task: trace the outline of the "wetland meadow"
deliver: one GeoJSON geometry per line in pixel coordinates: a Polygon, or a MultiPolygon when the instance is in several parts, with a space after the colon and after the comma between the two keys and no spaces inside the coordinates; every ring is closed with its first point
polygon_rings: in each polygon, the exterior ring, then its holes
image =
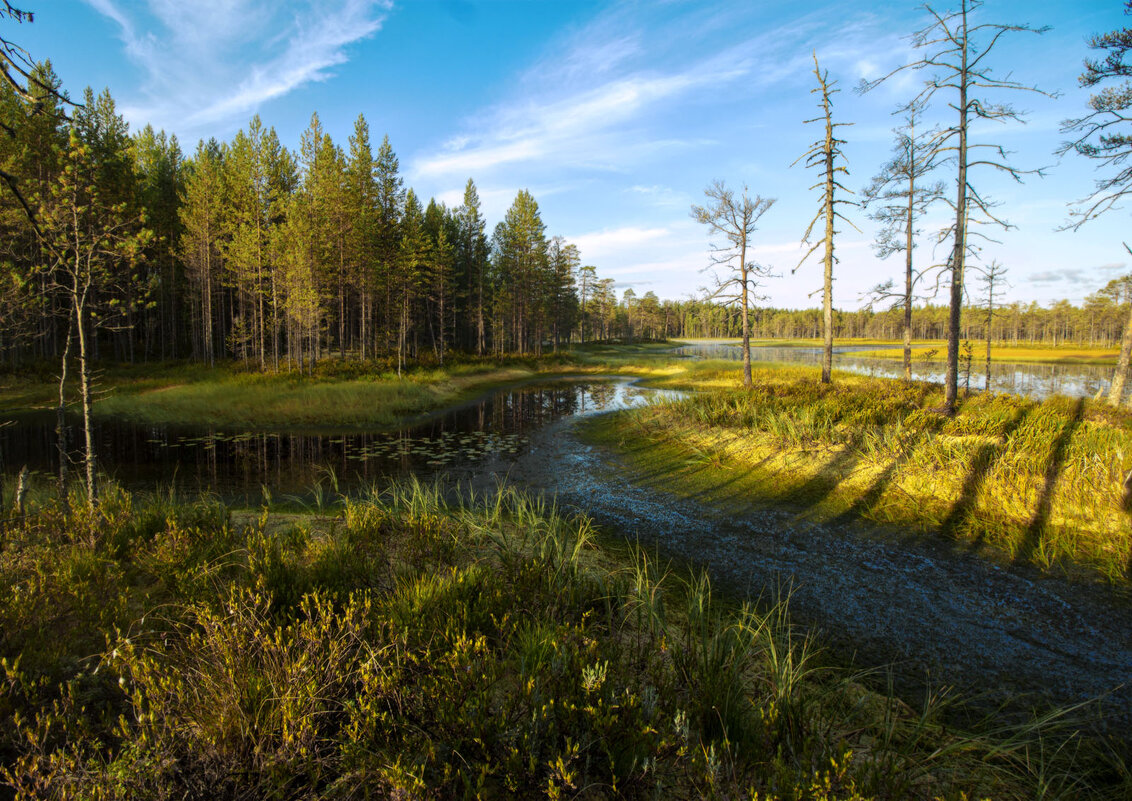
{"type": "Polygon", "coordinates": [[[12,424],[0,430],[6,464],[31,468],[21,510],[14,508],[15,478],[7,475],[1,568],[5,682],[4,776],[20,796],[147,797],[208,787],[233,797],[285,795],[299,785],[325,797],[379,795],[575,795],[586,786],[629,797],[733,797],[736,792],[798,798],[1120,796],[1126,791],[1132,645],[1132,535],[1120,481],[1132,448],[1132,418],[1087,399],[972,392],[952,417],[942,413],[939,385],[845,372],[824,386],[804,356],[757,363],[755,390],[745,390],[724,341],[577,347],[551,358],[383,375],[331,370],[313,377],[170,369],[140,379],[127,368],[105,374],[93,425],[105,490],[95,510],[79,494],[58,498],[54,418],[48,389],[25,377],[4,387],[12,424]]]}

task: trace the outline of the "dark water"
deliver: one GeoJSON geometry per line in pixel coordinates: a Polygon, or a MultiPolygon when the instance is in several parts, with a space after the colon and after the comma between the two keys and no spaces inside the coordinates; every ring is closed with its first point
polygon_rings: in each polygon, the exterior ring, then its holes
{"type": "MultiPolygon", "coordinates": [[[[1114,368],[1105,366],[999,362],[992,360],[991,389],[996,392],[1007,392],[1037,399],[1058,395],[1073,397],[1093,397],[1100,391],[1107,392],[1114,368]]],[[[846,345],[834,347],[833,368],[880,377],[901,377],[903,373],[901,360],[848,356],[844,354],[877,349],[891,349],[891,345],[873,346],[846,345]]],[[[820,364],[822,348],[807,346],[760,347],[751,348],[752,362],[820,364]]],[[[742,358],[742,349],[738,344],[691,344],[676,351],[697,358],[729,359],[738,360],[742,358]]],[[[941,361],[924,362],[913,350],[912,374],[915,380],[943,382],[945,375],[945,364],[941,361]]],[[[970,390],[983,390],[986,383],[985,366],[977,349],[971,367],[970,390]]],[[[960,369],[960,387],[964,385],[965,374],[960,369]]],[[[945,350],[941,347],[939,356],[945,356],[945,350]]]]}
{"type": "MultiPolygon", "coordinates": [[[[212,492],[235,502],[259,504],[266,490],[276,499],[290,494],[308,501],[322,493],[349,492],[413,474],[426,480],[443,473],[453,478],[505,476],[520,456],[529,455],[531,434],[550,423],[566,417],[620,409],[677,394],[637,387],[626,379],[568,379],[501,390],[471,404],[394,431],[341,433],[249,432],[183,426],[142,424],[96,417],[94,434],[100,470],[129,489],[175,488],[186,493],[212,492]]],[[[992,388],[1040,398],[1053,393],[1075,396],[1091,395],[1108,386],[1110,369],[1032,364],[994,364],[992,388]]],[[[0,428],[1,469],[14,471],[25,465],[45,476],[57,473],[55,422],[53,413],[20,415],[12,425],[0,428]]],[[[843,355],[863,347],[855,345],[835,348],[835,367],[880,376],[899,375],[900,362],[843,355]]],[[[817,347],[753,347],[751,359],[767,362],[818,364],[822,350],[817,347]]],[[[737,345],[699,344],[680,347],[676,352],[694,358],[740,359],[741,350],[737,345]]],[[[67,440],[74,459],[79,459],[81,430],[77,419],[71,419],[67,440]]],[[[942,381],[942,365],[915,365],[917,379],[942,381]]],[[[982,389],[982,375],[972,375],[971,389],[982,389]]]]}
{"type": "MultiPolygon", "coordinates": [[[[227,499],[258,504],[267,486],[275,499],[290,494],[309,502],[319,486],[325,492],[357,490],[410,474],[427,479],[444,472],[454,478],[469,474],[505,476],[516,457],[529,449],[532,432],[560,418],[632,407],[671,393],[635,387],[627,380],[565,380],[498,391],[475,403],[435,416],[423,423],[393,431],[338,433],[237,432],[179,426],[140,424],[96,417],[94,434],[100,469],[130,490],[174,486],[185,493],[214,492],[227,499]]],[[[57,471],[55,423],[53,414],[24,416],[0,431],[0,451],[9,470],[25,465],[45,475],[57,471]]],[[[77,459],[82,432],[77,419],[72,419],[67,438],[77,459]]]]}

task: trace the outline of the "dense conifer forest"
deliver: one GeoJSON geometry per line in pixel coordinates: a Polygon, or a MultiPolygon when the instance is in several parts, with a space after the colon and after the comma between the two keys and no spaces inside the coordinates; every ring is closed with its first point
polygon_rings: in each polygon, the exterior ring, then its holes
{"type": "MultiPolygon", "coordinates": [[[[0,118],[11,135],[0,137],[0,165],[20,191],[0,194],[1,281],[0,349],[7,364],[59,357],[75,336],[76,302],[80,304],[92,359],[138,362],[168,359],[241,360],[264,369],[310,369],[322,358],[442,363],[451,352],[537,354],[579,341],[739,336],[739,309],[700,299],[668,300],[619,288],[564,238],[550,235],[534,196],[521,190],[503,219],[490,231],[472,178],[457,208],[418,196],[401,177],[397,154],[386,136],[375,148],[368,122],[360,114],[347,143],[337,143],[323,130],[316,113],[294,152],[257,115],[229,141],[201,141],[187,154],[176,137],[148,126],[132,133],[109,92],[84,91],[81,104],[71,103],[49,63],[42,63],[27,84],[35,100],[33,112],[11,86],[0,87],[0,118]]],[[[1016,302],[995,309],[992,338],[1013,343],[1114,345],[1119,343],[1132,285],[1127,278],[1112,281],[1077,307],[1064,300],[1047,307],[1016,302]]],[[[761,338],[819,337],[822,332],[820,311],[759,308],[751,316],[752,335],[761,338]]],[[[902,311],[867,307],[834,313],[835,337],[899,338],[902,311]]],[[[913,313],[913,336],[938,340],[947,334],[947,306],[927,303],[913,313]]],[[[973,297],[963,316],[964,337],[985,339],[987,309],[973,297]]]]}

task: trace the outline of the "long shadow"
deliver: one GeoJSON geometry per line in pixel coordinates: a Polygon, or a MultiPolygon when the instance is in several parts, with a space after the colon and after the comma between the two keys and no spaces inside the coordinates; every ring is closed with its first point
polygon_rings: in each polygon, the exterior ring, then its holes
{"type": "Polygon", "coordinates": [[[818,473],[796,488],[783,491],[779,496],[779,501],[804,506],[816,506],[831,494],[844,479],[846,472],[860,460],[861,455],[857,448],[859,438],[854,434],[849,439],[839,453],[820,469],[818,473]]]}
{"type": "Polygon", "coordinates": [[[830,521],[833,525],[840,525],[856,521],[868,514],[879,501],[897,474],[918,447],[930,443],[937,432],[934,430],[915,437],[901,447],[897,454],[865,492],[860,495],[849,507],[830,521]]]}
{"type": "MultiPolygon", "coordinates": [[[[916,448],[930,443],[944,423],[941,420],[920,436],[912,437],[900,450],[893,460],[872,483],[869,488],[854,501],[851,506],[831,520],[832,524],[839,525],[853,522],[869,513],[879,501],[899,471],[912,455],[916,448]]],[[[921,408],[931,388],[927,385],[920,385],[914,404],[917,408],[921,408]]]]}
{"type": "MultiPolygon", "coordinates": [[[[969,517],[974,508],[979,493],[991,469],[1008,446],[1010,436],[1022,425],[1032,412],[1032,409],[1026,409],[1003,431],[1003,443],[987,443],[980,447],[974,456],[960,492],[960,496],[940,526],[941,532],[949,537],[955,537],[964,521],[969,517]]],[[[981,542],[981,538],[972,545],[976,548],[981,542]]]]}
{"type": "Polygon", "coordinates": [[[1065,461],[1067,449],[1074,433],[1082,419],[1085,402],[1083,398],[1076,401],[1070,421],[1063,426],[1055,442],[1044,476],[1044,483],[1034,516],[1029,525],[1024,539],[1016,555],[1016,561],[1029,561],[1039,546],[1050,515],[1055,487],[1065,461]]]}

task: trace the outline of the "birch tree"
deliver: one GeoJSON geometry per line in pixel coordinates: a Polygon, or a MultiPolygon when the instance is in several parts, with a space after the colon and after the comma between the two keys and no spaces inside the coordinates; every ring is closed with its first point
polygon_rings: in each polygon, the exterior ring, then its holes
{"type": "MultiPolygon", "coordinates": [[[[133,267],[152,234],[141,226],[140,216],[131,213],[126,203],[107,203],[98,171],[100,167],[91,154],[89,145],[80,139],[78,131],[71,129],[67,149],[61,156],[62,171],[45,196],[38,198],[38,218],[44,249],[54,257],[49,267],[53,288],[68,299],[74,335],[78,345],[79,375],[83,422],[85,480],[88,506],[93,509],[98,497],[92,418],[92,343],[99,329],[107,327],[114,318],[114,307],[122,296],[133,294],[126,285],[137,279],[133,267]]],[[[63,373],[65,377],[70,335],[63,353],[63,373]]]]}

